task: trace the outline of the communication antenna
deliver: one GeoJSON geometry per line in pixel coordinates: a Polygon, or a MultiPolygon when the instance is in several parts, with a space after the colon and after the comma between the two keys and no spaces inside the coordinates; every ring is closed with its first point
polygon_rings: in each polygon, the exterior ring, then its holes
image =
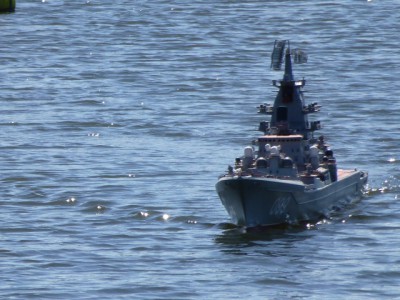
{"type": "Polygon", "coordinates": [[[308,57],[307,52],[306,54],[303,50],[297,49],[293,49],[295,50],[292,50],[291,54],[293,58],[293,62],[297,64],[307,63],[308,57]]]}

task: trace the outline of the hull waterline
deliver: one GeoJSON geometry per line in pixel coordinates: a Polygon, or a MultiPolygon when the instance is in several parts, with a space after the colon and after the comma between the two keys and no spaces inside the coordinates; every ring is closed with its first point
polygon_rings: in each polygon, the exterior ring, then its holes
{"type": "Polygon", "coordinates": [[[228,178],[224,177],[219,180],[216,185],[216,189],[221,201],[234,224],[247,227],[266,226],[288,223],[290,224],[302,221],[313,221],[329,215],[333,209],[343,204],[359,199],[362,194],[362,189],[367,180],[367,175],[360,172],[356,171],[346,177],[325,187],[317,189],[307,189],[303,182],[295,181],[282,180],[271,178],[237,177],[228,178]]]}

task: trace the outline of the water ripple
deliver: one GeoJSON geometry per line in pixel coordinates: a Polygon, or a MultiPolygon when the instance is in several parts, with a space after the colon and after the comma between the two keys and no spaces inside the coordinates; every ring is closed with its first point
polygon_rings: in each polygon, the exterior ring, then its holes
{"type": "Polygon", "coordinates": [[[395,1],[268,1],[154,1],[75,1],[48,0],[19,2],[15,14],[0,14],[1,38],[0,99],[2,103],[1,137],[2,195],[0,203],[3,212],[0,253],[2,257],[0,298],[16,299],[108,299],[130,298],[147,299],[224,299],[351,298],[392,299],[400,296],[397,287],[399,274],[395,268],[398,263],[399,168],[398,113],[400,106],[393,92],[399,89],[398,24],[399,14],[395,1]],[[276,94],[269,81],[282,76],[268,68],[272,41],[285,38],[309,53],[309,64],[295,67],[295,74],[307,78],[306,101],[322,103],[323,109],[319,116],[324,126],[322,132],[334,148],[340,166],[369,170],[369,188],[363,199],[318,222],[248,231],[231,224],[214,190],[217,177],[258,133],[256,125],[262,120],[255,108],[276,94]]]}

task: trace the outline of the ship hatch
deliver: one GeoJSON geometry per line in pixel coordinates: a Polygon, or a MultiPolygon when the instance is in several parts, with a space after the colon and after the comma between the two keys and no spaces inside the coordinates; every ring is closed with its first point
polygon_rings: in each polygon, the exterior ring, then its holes
{"type": "Polygon", "coordinates": [[[292,85],[283,85],[282,88],[282,102],[285,103],[291,103],[293,100],[294,89],[292,85]]]}
{"type": "Polygon", "coordinates": [[[286,122],[288,119],[288,108],[286,107],[280,106],[279,108],[278,106],[277,113],[277,121],[280,122],[286,122]]]}

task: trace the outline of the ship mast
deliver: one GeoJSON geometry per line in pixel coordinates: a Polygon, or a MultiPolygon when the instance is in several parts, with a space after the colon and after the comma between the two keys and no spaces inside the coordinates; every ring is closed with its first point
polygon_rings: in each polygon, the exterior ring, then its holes
{"type": "Polygon", "coordinates": [[[302,51],[298,49],[291,50],[289,42],[285,40],[275,41],[274,48],[271,57],[271,68],[275,70],[280,70],[284,60],[285,65],[284,74],[282,80],[277,81],[273,79],[273,85],[280,88],[275,99],[273,106],[265,104],[260,106],[260,112],[271,115],[271,122],[262,122],[260,125],[260,130],[267,134],[285,135],[296,134],[302,134],[304,139],[309,139],[314,131],[320,128],[319,121],[313,122],[308,122],[308,113],[314,112],[319,110],[319,106],[315,103],[305,106],[304,101],[303,88],[305,84],[305,79],[295,81],[292,68],[292,56],[295,63],[303,63],[307,61],[307,55],[302,51]]]}

